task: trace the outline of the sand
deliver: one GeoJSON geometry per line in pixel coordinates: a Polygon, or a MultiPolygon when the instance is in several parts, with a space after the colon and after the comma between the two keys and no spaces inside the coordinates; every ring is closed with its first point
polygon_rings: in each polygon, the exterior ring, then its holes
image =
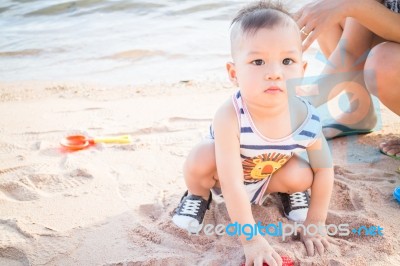
{"type": "MultiPolygon", "coordinates": [[[[205,80],[164,84],[106,87],[96,84],[85,84],[38,82],[0,83],[0,265],[240,265],[243,260],[243,252],[237,237],[199,234],[191,236],[171,224],[171,214],[185,189],[182,172],[182,164],[191,147],[197,143],[206,132],[216,109],[235,89],[226,82],[205,80]],[[60,148],[60,138],[75,132],[82,132],[94,136],[106,136],[130,135],[134,141],[130,144],[101,144],[78,152],[66,152],[60,148]]],[[[332,140],[331,145],[335,166],[335,185],[326,224],[348,223],[351,227],[378,225],[384,228],[382,236],[359,236],[353,234],[336,238],[341,243],[322,256],[308,257],[303,244],[294,236],[284,241],[277,237],[267,238],[280,254],[291,257],[297,265],[400,265],[400,242],[398,234],[400,223],[400,204],[394,200],[392,194],[394,187],[400,185],[400,174],[396,172],[400,162],[379,153],[377,147],[380,142],[400,135],[400,119],[381,104],[382,127],[371,134],[332,140]]],[[[264,206],[253,206],[255,220],[267,223],[290,223],[282,214],[281,202],[272,194],[264,206]]],[[[228,224],[229,220],[224,201],[214,201],[206,217],[206,224],[228,224]]]]}

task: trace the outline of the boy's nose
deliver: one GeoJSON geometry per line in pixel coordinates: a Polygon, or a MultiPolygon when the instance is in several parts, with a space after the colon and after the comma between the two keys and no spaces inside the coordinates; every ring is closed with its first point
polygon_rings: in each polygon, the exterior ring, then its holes
{"type": "Polygon", "coordinates": [[[270,65],[267,70],[265,75],[265,79],[268,80],[278,80],[282,79],[282,72],[280,67],[276,65],[270,65]]]}

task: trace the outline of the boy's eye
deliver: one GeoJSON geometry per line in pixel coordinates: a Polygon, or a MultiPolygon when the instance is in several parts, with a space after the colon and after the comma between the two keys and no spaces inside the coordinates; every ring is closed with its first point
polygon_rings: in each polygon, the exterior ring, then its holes
{"type": "Polygon", "coordinates": [[[264,60],[258,59],[251,62],[251,63],[255,65],[264,65],[265,64],[264,60]]]}
{"type": "Polygon", "coordinates": [[[285,65],[290,65],[295,61],[289,58],[286,58],[281,62],[285,65]]]}

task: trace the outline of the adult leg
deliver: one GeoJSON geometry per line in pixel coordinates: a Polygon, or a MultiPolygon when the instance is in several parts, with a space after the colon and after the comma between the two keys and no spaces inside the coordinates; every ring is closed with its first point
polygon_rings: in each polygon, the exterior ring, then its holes
{"type": "Polygon", "coordinates": [[[368,90],[373,94],[378,97],[380,101],[392,111],[400,116],[400,77],[399,73],[400,59],[400,44],[392,42],[384,42],[374,47],[371,51],[371,56],[368,57],[365,66],[365,79],[368,90]]]}
{"type": "Polygon", "coordinates": [[[323,122],[324,126],[323,130],[324,134],[327,138],[359,132],[368,132],[375,127],[376,121],[376,117],[371,98],[364,82],[363,72],[365,60],[365,56],[374,44],[376,36],[363,26],[353,19],[347,17],[342,33],[339,44],[332,34],[330,38],[326,38],[320,41],[331,42],[330,47],[335,46],[334,50],[329,57],[329,62],[326,66],[319,81],[319,94],[310,98],[311,103],[317,106],[328,102],[328,107],[331,118],[323,122]],[[346,93],[349,100],[349,108],[344,110],[341,103],[342,96],[335,97],[342,93],[346,93]]]}
{"type": "MultiPolygon", "coordinates": [[[[374,47],[371,52],[371,56],[367,60],[365,66],[365,79],[368,90],[373,94],[378,97],[380,101],[392,111],[400,116],[400,77],[398,68],[400,64],[400,44],[392,42],[384,42],[374,47]]],[[[400,139],[394,140],[385,143],[381,143],[380,147],[382,151],[390,155],[397,155],[400,159],[400,139]]]]}
{"type": "Polygon", "coordinates": [[[332,53],[335,49],[342,35],[345,21],[344,19],[341,23],[336,25],[330,29],[320,34],[317,40],[320,48],[322,52],[326,58],[329,58],[332,53]]]}

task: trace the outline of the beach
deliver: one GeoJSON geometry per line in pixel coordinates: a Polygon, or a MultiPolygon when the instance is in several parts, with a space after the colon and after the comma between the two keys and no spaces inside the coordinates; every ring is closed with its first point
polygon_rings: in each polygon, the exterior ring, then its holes
{"type": "MultiPolygon", "coordinates": [[[[237,9],[236,5],[210,4],[197,5],[194,1],[171,1],[158,5],[152,1],[141,2],[138,9],[132,2],[127,8],[106,0],[97,6],[88,1],[80,1],[81,6],[58,5],[52,9],[41,7],[18,16],[11,14],[16,1],[8,1],[4,8],[10,18],[26,16],[28,24],[5,30],[8,39],[19,35],[21,47],[12,50],[13,41],[0,41],[0,209],[0,265],[14,266],[37,265],[103,265],[107,266],[160,265],[240,265],[244,260],[243,250],[237,237],[203,232],[193,236],[176,227],[170,219],[186,188],[182,171],[184,161],[192,147],[206,136],[217,108],[238,89],[229,82],[224,66],[230,55],[225,42],[230,18],[222,14],[237,9]],[[172,40],[159,51],[154,42],[148,42],[150,27],[139,32],[138,41],[129,46],[118,30],[108,40],[117,39],[120,46],[107,48],[107,42],[90,36],[84,43],[89,47],[79,48],[72,42],[62,48],[53,40],[43,44],[44,37],[26,45],[25,27],[39,29],[45,21],[43,15],[74,17],[84,21],[84,12],[103,9],[114,19],[113,11],[125,8],[135,11],[143,21],[152,21],[148,8],[168,17],[192,36],[202,36],[207,28],[212,29],[206,39],[190,39],[186,51],[180,48],[188,44],[172,40]],[[61,139],[75,133],[92,137],[129,135],[132,142],[125,144],[100,143],[75,152],[60,146],[61,139]],[[188,13],[194,21],[207,23],[193,28],[175,18],[188,13]],[[104,53],[90,52],[89,39],[108,49],[104,53]],[[212,40],[211,49],[193,52],[212,40]],[[77,50],[76,57],[70,57],[77,50]]],[[[334,162],[335,182],[326,225],[347,225],[350,234],[331,236],[339,242],[323,255],[307,256],[305,247],[296,234],[286,238],[267,236],[269,242],[279,254],[290,257],[296,265],[400,265],[400,242],[399,238],[400,204],[392,197],[393,189],[400,185],[399,161],[379,153],[379,143],[400,136],[400,118],[380,103],[375,106],[380,123],[373,133],[332,139],[329,143],[334,162]],[[358,228],[368,228],[369,236],[366,231],[350,232],[358,228]]],[[[265,224],[294,224],[283,215],[280,199],[275,195],[269,195],[262,206],[252,206],[255,220],[265,224]]],[[[213,226],[231,223],[223,200],[216,198],[203,222],[213,226]]],[[[307,76],[318,76],[325,62],[319,59],[318,46],[314,44],[304,55],[308,62],[307,76]]],[[[166,40],[165,34],[154,41],[166,40]]],[[[232,1],[238,5],[245,1],[232,1]]]]}
{"type": "MultiPolygon", "coordinates": [[[[30,82],[26,83],[0,84],[1,137],[0,148],[0,265],[240,265],[243,259],[243,252],[237,237],[199,234],[190,236],[172,224],[171,215],[185,189],[181,166],[189,150],[205,135],[217,106],[235,90],[228,82],[194,81],[157,85],[103,87],[94,85],[45,83],[30,82]],[[60,148],[60,138],[75,132],[83,132],[92,136],[107,136],[130,135],[133,139],[131,144],[101,144],[71,153],[60,148]]],[[[281,255],[287,255],[299,265],[396,265],[400,261],[398,233],[399,205],[392,197],[393,188],[400,183],[399,174],[395,172],[399,165],[398,161],[380,154],[377,148],[379,142],[399,134],[400,122],[394,114],[381,106],[383,128],[368,135],[334,139],[331,144],[335,167],[335,185],[326,224],[349,224],[351,228],[359,226],[379,226],[383,228],[383,236],[351,235],[337,238],[341,243],[323,256],[307,257],[304,245],[294,236],[283,241],[278,237],[270,237],[269,241],[281,255]]],[[[272,194],[263,206],[253,206],[255,219],[264,223],[290,223],[283,215],[279,199],[272,194]]],[[[230,224],[224,201],[214,201],[206,217],[205,224],[230,224]]]]}

